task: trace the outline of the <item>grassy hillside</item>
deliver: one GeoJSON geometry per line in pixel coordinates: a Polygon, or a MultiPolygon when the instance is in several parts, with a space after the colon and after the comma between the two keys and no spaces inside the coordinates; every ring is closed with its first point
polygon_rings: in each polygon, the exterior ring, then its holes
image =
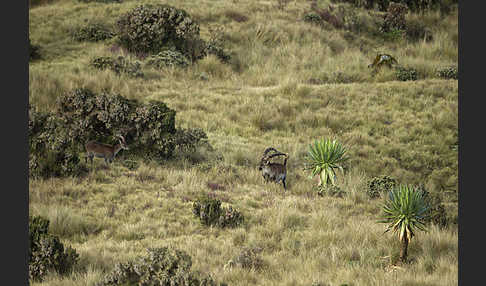
{"type": "MultiPolygon", "coordinates": [[[[142,3],[156,4],[161,1],[125,1],[118,3],[67,1],[41,1],[29,9],[29,35],[32,43],[39,46],[40,58],[29,63],[29,102],[46,111],[53,111],[59,94],[83,86],[95,92],[107,91],[140,101],[161,100],[177,112],[176,126],[187,128],[203,128],[212,148],[200,148],[194,153],[178,152],[174,158],[163,163],[139,161],[135,171],[125,166],[130,151],[122,151],[108,169],[97,158],[91,172],[83,177],[29,179],[29,212],[51,219],[50,230],[80,254],[80,262],[68,277],[51,273],[43,283],[33,281],[32,285],[94,285],[116,264],[143,255],[148,247],[173,245],[192,256],[193,269],[212,274],[217,281],[237,285],[341,285],[458,285],[458,264],[457,204],[458,80],[438,78],[437,69],[458,64],[458,12],[442,14],[438,11],[406,14],[407,23],[423,23],[433,38],[429,40],[387,39],[377,34],[373,19],[380,12],[354,8],[347,4],[333,4],[355,12],[359,26],[338,29],[327,23],[320,26],[302,20],[312,7],[308,1],[291,1],[279,8],[279,1],[237,0],[163,1],[168,4],[185,10],[200,24],[201,38],[220,37],[232,59],[226,64],[211,54],[187,68],[156,69],[144,65],[144,60],[117,48],[114,39],[97,42],[79,42],[72,39],[73,31],[91,22],[111,27],[121,15],[142,3]],[[411,262],[401,267],[390,267],[400,250],[396,236],[384,232],[385,226],[377,222],[383,199],[370,199],[366,193],[370,178],[382,175],[392,176],[402,183],[422,184],[431,192],[441,197],[451,222],[445,229],[432,225],[427,233],[418,233],[410,244],[409,254],[411,262]],[[309,144],[320,137],[337,139],[346,146],[350,158],[346,174],[338,176],[338,186],[347,193],[343,197],[317,196],[315,183],[303,168],[309,144]],[[242,212],[245,218],[243,226],[232,229],[206,228],[192,215],[192,203],[199,194],[208,192],[242,212]],[[280,185],[265,184],[257,168],[263,149],[271,146],[289,154],[287,192],[280,185]],[[88,64],[94,57],[119,55],[142,63],[144,76],[140,78],[95,69],[88,64]],[[394,70],[384,68],[375,75],[367,67],[379,51],[393,54],[402,66],[414,68],[418,73],[417,81],[398,81],[394,70]],[[251,269],[223,267],[245,248],[260,249],[261,269],[251,269]]],[[[316,2],[322,9],[331,3],[325,0],[316,2]]]]}

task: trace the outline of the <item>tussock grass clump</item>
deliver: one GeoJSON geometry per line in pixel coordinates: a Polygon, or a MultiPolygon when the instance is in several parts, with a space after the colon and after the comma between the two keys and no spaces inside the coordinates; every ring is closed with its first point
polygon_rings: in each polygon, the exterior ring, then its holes
{"type": "Polygon", "coordinates": [[[141,64],[137,61],[133,62],[129,60],[122,56],[115,57],[117,58],[109,57],[101,57],[95,58],[90,62],[90,66],[101,70],[108,69],[114,72],[118,75],[123,73],[135,78],[145,76],[141,69],[141,64]]]}

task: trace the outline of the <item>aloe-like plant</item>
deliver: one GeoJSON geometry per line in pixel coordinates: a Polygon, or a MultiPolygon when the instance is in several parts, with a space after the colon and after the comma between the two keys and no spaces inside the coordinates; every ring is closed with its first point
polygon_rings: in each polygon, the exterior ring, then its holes
{"type": "Polygon", "coordinates": [[[408,246],[411,239],[414,237],[417,230],[426,231],[425,221],[429,207],[427,201],[425,200],[423,191],[416,187],[408,185],[399,185],[389,192],[386,200],[383,206],[383,219],[378,222],[383,223],[387,223],[388,226],[385,233],[391,230],[398,234],[398,237],[401,243],[400,260],[406,263],[408,246]]]}
{"type": "Polygon", "coordinates": [[[319,182],[318,186],[325,186],[329,183],[335,185],[336,174],[335,169],[337,169],[344,173],[343,163],[347,161],[349,158],[346,154],[346,148],[336,140],[324,139],[320,139],[309,145],[309,149],[307,157],[307,163],[305,169],[310,169],[312,172],[310,177],[312,178],[319,174],[319,182]]]}

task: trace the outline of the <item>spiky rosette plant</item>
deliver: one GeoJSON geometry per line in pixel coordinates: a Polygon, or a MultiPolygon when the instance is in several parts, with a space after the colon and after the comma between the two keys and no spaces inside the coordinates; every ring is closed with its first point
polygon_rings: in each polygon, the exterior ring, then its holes
{"type": "Polygon", "coordinates": [[[429,207],[427,201],[425,200],[423,191],[418,188],[408,185],[399,185],[390,191],[383,207],[383,219],[378,222],[383,223],[387,223],[388,225],[385,233],[391,230],[398,235],[401,244],[400,259],[402,262],[406,262],[407,256],[408,245],[411,239],[414,237],[417,230],[426,231],[425,221],[429,207]]]}
{"type": "Polygon", "coordinates": [[[314,178],[317,174],[319,177],[319,187],[325,187],[329,183],[335,186],[336,170],[337,169],[344,173],[344,169],[343,165],[349,158],[346,154],[346,148],[336,140],[324,139],[320,139],[309,145],[309,150],[306,158],[307,160],[305,169],[312,171],[310,178],[314,178]]]}

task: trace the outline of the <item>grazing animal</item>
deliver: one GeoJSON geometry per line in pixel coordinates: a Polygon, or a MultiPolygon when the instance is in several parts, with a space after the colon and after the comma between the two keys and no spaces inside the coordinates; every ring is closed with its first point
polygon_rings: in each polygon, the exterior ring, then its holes
{"type": "Polygon", "coordinates": [[[284,188],[286,190],[286,172],[287,174],[286,166],[288,155],[284,153],[278,152],[274,147],[270,147],[265,149],[258,168],[262,173],[263,178],[266,182],[271,181],[277,183],[281,180],[284,188]],[[276,156],[284,156],[284,160],[283,164],[279,163],[270,162],[271,157],[272,158],[276,156]],[[274,151],[274,154],[269,154],[270,151],[274,151]]]}
{"type": "Polygon", "coordinates": [[[380,67],[383,65],[385,65],[391,68],[393,64],[398,64],[397,60],[395,58],[388,54],[377,54],[377,55],[374,61],[369,66],[368,64],[368,68],[375,68],[380,67]]]}
{"type": "Polygon", "coordinates": [[[105,164],[111,163],[118,152],[123,149],[125,150],[129,150],[128,146],[127,146],[124,138],[121,134],[116,136],[119,137],[119,142],[114,145],[110,145],[102,143],[97,142],[93,140],[86,143],[85,146],[86,151],[85,162],[87,163],[88,157],[91,161],[93,164],[93,158],[96,157],[100,158],[104,158],[105,164]]]}

